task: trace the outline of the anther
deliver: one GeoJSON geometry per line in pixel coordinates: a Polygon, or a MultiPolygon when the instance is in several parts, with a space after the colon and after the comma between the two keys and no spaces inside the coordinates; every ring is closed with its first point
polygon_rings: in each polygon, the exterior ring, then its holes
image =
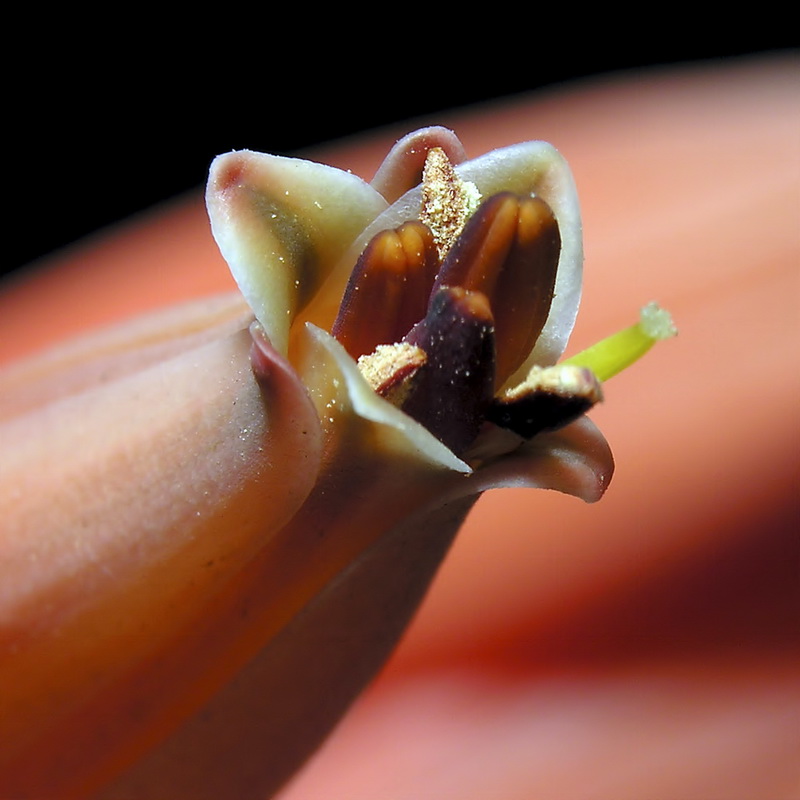
{"type": "Polygon", "coordinates": [[[495,384],[499,388],[526,358],[541,333],[548,316],[553,296],[561,245],[557,221],[548,205],[538,197],[519,197],[506,192],[491,197],[482,204],[468,222],[443,263],[433,290],[445,286],[459,286],[471,291],[479,291],[487,295],[496,323],[496,339],[497,357],[495,384]]]}
{"type": "Polygon", "coordinates": [[[431,232],[425,225],[417,221],[410,221],[395,230],[382,231],[373,238],[362,253],[348,283],[332,333],[354,358],[370,353],[379,345],[397,342],[425,315],[428,299],[438,266],[438,256],[431,232]]]}
{"type": "Polygon", "coordinates": [[[361,373],[376,393],[397,407],[401,407],[407,398],[417,373],[427,360],[427,356],[420,348],[404,342],[390,345],[379,345],[372,354],[361,356],[358,360],[358,366],[361,373]]]}
{"type": "Polygon", "coordinates": [[[463,453],[476,437],[492,399],[494,380],[494,340],[492,315],[486,296],[479,292],[471,292],[459,287],[440,289],[432,299],[427,316],[411,330],[405,340],[425,352],[427,361],[415,374],[408,396],[401,406],[402,410],[422,424],[435,436],[457,454],[463,453]]]}
{"type": "Polygon", "coordinates": [[[584,414],[593,406],[602,400],[601,384],[591,370],[579,366],[559,364],[551,367],[533,367],[523,383],[494,400],[487,412],[487,419],[496,425],[510,430],[528,440],[542,431],[553,430],[563,427],[584,414]]]}
{"type": "Polygon", "coordinates": [[[429,150],[426,157],[423,173],[420,219],[431,228],[441,260],[445,257],[460,235],[467,221],[479,205],[481,194],[472,182],[462,180],[457,174],[445,151],[438,146],[429,150]]]}

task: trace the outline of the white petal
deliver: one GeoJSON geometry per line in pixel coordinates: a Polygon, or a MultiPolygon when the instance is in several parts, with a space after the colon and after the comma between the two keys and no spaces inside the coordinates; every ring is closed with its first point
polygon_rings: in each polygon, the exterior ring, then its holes
{"type": "Polygon", "coordinates": [[[378,192],[358,177],[329,166],[307,161],[245,151],[221,155],[213,162],[207,190],[207,203],[214,236],[242,293],[276,349],[283,355],[287,354],[289,330],[294,317],[318,292],[325,279],[358,234],[388,204],[378,192]]]}

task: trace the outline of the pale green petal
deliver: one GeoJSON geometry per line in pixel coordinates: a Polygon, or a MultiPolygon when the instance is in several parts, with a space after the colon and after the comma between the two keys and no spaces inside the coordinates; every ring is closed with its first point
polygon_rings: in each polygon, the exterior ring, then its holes
{"type": "Polygon", "coordinates": [[[237,151],[217,157],[212,165],[207,192],[207,203],[214,236],[240,289],[277,351],[287,354],[289,329],[295,316],[319,290],[329,273],[363,228],[386,207],[386,202],[379,193],[358,177],[326,165],[247,151],[237,151]]]}

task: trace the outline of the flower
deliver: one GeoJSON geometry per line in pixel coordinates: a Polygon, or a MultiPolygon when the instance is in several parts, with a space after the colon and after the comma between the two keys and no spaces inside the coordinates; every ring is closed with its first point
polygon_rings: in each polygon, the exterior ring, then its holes
{"type": "MultiPolygon", "coordinates": [[[[375,393],[340,343],[310,321],[331,324],[331,297],[339,297],[354,258],[378,232],[418,214],[413,190],[389,206],[381,193],[351,175],[309,163],[238,153],[220,160],[212,178],[209,204],[217,238],[259,323],[249,338],[240,301],[227,299],[136,326],[111,340],[95,340],[10,375],[21,386],[8,402],[3,469],[4,555],[11,566],[0,605],[4,627],[3,685],[15,687],[2,714],[8,742],[5,794],[76,793],[99,789],[138,758],[138,764],[104,795],[158,793],[258,796],[278,786],[320,740],[383,660],[413,611],[463,517],[482,490],[501,485],[544,486],[596,500],[612,472],[609,451],[598,431],[584,418],[522,444],[516,397],[490,397],[531,365],[549,365],[559,355],[574,320],[580,284],[580,230],[569,172],[555,150],[538,144],[504,150],[461,166],[461,178],[493,198],[501,190],[541,195],[557,223],[561,243],[548,306],[528,354],[522,353],[492,389],[453,441],[425,400],[414,407],[437,436],[375,393]],[[38,368],[51,388],[56,369],[62,394],[36,395],[38,368]],[[504,436],[488,421],[497,402],[508,411],[504,436]],[[241,746],[254,735],[267,740],[263,750],[241,746]]],[[[457,161],[460,145],[445,131],[426,130],[399,143],[377,181],[391,198],[418,172],[417,152],[439,148],[457,161]]],[[[464,310],[455,303],[457,328],[478,327],[481,341],[492,334],[478,284],[464,310]]],[[[537,380],[523,392],[539,400],[553,393],[537,380]]],[[[582,393],[557,381],[557,396],[582,399],[582,393]]],[[[432,301],[426,320],[438,325],[442,310],[432,301]]],[[[429,329],[423,329],[416,347],[434,341],[429,329]]],[[[471,219],[495,219],[481,206],[471,219]]],[[[470,221],[454,238],[469,241],[470,221]]],[[[492,355],[478,366],[494,370],[492,355]]],[[[451,286],[437,295],[452,301],[451,286]]],[[[570,422],[571,413],[548,427],[570,422]]]]}

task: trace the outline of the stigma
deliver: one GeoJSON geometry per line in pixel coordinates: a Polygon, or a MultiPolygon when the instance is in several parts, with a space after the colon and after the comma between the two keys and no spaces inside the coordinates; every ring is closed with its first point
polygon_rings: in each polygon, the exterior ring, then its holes
{"type": "Polygon", "coordinates": [[[633,325],[606,338],[564,361],[563,364],[591,369],[600,381],[604,381],[616,375],[637,361],[644,355],[658,342],[677,335],[677,329],[668,311],[652,302],[641,308],[639,321],[633,325]]]}

